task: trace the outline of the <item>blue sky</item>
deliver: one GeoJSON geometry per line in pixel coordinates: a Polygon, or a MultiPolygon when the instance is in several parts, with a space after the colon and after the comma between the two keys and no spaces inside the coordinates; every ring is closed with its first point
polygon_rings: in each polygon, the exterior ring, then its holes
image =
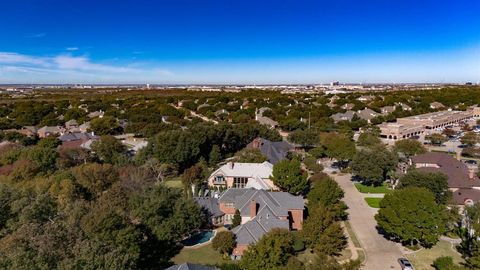
{"type": "Polygon", "coordinates": [[[373,82],[460,82],[480,80],[480,2],[474,0],[430,1],[391,0],[387,1],[351,0],[310,1],[294,0],[130,0],[17,0],[3,2],[0,9],[0,83],[269,83],[320,83],[334,81],[366,83],[373,82]]]}

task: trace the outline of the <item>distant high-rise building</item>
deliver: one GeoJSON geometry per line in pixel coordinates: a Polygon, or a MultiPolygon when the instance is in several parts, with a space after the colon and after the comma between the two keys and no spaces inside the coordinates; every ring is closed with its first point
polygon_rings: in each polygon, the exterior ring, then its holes
{"type": "Polygon", "coordinates": [[[338,86],[339,84],[339,82],[338,81],[334,81],[330,83],[330,86],[338,86]]]}

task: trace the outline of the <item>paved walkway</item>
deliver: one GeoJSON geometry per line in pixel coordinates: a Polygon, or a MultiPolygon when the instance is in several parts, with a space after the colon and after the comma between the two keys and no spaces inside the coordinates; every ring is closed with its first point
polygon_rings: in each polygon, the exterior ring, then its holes
{"type": "Polygon", "coordinates": [[[387,240],[377,232],[374,216],[377,210],[369,207],[364,200],[364,196],[356,189],[351,181],[351,175],[349,174],[342,175],[336,174],[329,174],[335,179],[345,192],[345,196],[344,201],[350,209],[346,210],[349,214],[350,223],[357,237],[366,253],[366,262],[362,269],[367,270],[376,270],[401,269],[397,261],[403,255],[399,246],[399,245],[387,240]]]}

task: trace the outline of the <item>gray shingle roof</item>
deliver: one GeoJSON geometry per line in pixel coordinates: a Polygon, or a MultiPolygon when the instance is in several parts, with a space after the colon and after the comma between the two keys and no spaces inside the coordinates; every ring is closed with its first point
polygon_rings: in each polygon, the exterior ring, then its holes
{"type": "Polygon", "coordinates": [[[249,202],[253,200],[257,203],[257,208],[259,213],[264,207],[268,208],[271,212],[277,216],[288,216],[288,209],[304,209],[304,202],[303,198],[299,196],[295,196],[285,192],[270,192],[265,190],[247,189],[241,189],[231,188],[226,191],[220,196],[219,201],[221,203],[234,203],[235,208],[240,210],[241,216],[249,216],[250,214],[249,202]]]}
{"type": "Polygon", "coordinates": [[[198,204],[212,216],[214,217],[218,217],[224,215],[224,213],[220,210],[217,198],[207,197],[198,197],[194,198],[197,203],[198,204]]]}
{"type": "Polygon", "coordinates": [[[99,139],[99,137],[97,136],[95,136],[89,133],[68,133],[60,136],[58,139],[63,142],[73,141],[80,140],[86,140],[84,141],[91,139],[99,139]]]}
{"type": "Polygon", "coordinates": [[[293,147],[292,145],[285,141],[275,142],[265,139],[261,138],[257,138],[246,146],[252,148],[257,148],[261,151],[263,155],[265,155],[272,164],[274,164],[286,158],[287,154],[293,147]]]}

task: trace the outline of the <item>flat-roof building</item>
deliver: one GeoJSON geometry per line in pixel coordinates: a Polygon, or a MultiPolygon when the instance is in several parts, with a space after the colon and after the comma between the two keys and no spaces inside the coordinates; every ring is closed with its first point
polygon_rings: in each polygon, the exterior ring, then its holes
{"type": "Polygon", "coordinates": [[[466,111],[457,111],[449,110],[429,113],[397,119],[397,122],[393,123],[383,123],[378,126],[381,132],[381,137],[395,140],[400,139],[404,139],[423,134],[429,130],[446,127],[446,126],[453,125],[471,118],[480,116],[480,107],[471,107],[466,111]]]}

